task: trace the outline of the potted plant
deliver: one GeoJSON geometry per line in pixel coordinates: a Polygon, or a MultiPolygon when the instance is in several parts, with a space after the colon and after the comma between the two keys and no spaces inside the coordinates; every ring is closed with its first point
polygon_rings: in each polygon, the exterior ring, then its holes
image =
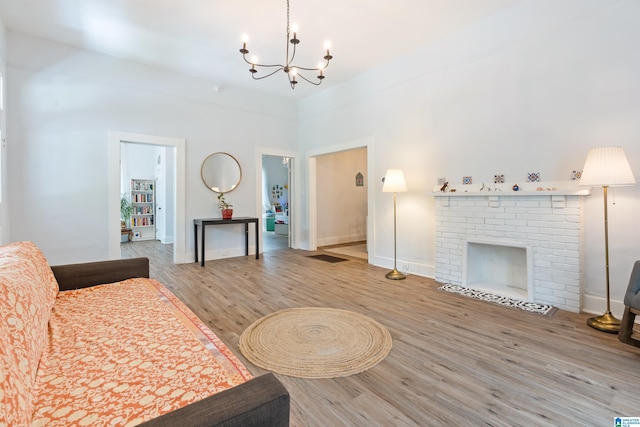
{"type": "Polygon", "coordinates": [[[224,193],[220,193],[217,197],[218,201],[218,206],[221,210],[223,220],[224,219],[231,219],[233,212],[233,208],[232,210],[233,205],[226,201],[224,197],[224,193]]]}
{"type": "Polygon", "coordinates": [[[133,207],[126,194],[121,194],[121,203],[120,207],[121,213],[121,228],[124,229],[128,228],[133,210],[133,207]]]}

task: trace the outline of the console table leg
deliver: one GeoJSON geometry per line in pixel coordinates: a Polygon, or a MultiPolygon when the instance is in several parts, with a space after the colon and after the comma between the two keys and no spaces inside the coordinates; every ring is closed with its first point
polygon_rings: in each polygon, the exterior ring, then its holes
{"type": "Polygon", "coordinates": [[[258,232],[259,228],[258,221],[256,221],[255,224],[255,241],[256,253],[255,258],[258,259],[259,259],[259,237],[258,232]]]}
{"type": "Polygon", "coordinates": [[[198,225],[194,224],[194,245],[195,261],[197,264],[198,260],[198,247],[197,230],[197,226],[198,225]]]}
{"type": "Polygon", "coordinates": [[[245,256],[248,256],[249,252],[248,243],[249,245],[249,225],[246,221],[245,223],[245,256]]]}
{"type": "Polygon", "coordinates": [[[201,239],[202,237],[201,246],[201,266],[204,267],[205,263],[205,232],[206,226],[203,224],[201,227],[201,239]]]}

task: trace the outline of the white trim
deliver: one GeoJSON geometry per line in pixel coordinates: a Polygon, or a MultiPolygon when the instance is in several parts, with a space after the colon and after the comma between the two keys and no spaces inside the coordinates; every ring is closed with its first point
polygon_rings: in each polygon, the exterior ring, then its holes
{"type": "MultiPolygon", "coordinates": [[[[602,315],[606,310],[606,298],[604,297],[589,295],[583,295],[583,305],[581,311],[583,313],[587,313],[597,315],[602,315]]],[[[621,319],[624,312],[625,307],[623,301],[619,300],[610,299],[610,309],[613,315],[619,319],[621,319]]]]}
{"type": "Polygon", "coordinates": [[[119,238],[120,218],[119,208],[120,172],[120,144],[124,142],[156,145],[175,148],[175,184],[174,201],[175,211],[174,222],[175,238],[173,256],[174,264],[186,263],[186,200],[185,196],[186,182],[186,139],[180,138],[165,137],[125,132],[109,131],[108,144],[108,161],[109,175],[108,179],[109,215],[108,233],[109,231],[108,247],[109,259],[120,259],[120,242],[119,238]]]}

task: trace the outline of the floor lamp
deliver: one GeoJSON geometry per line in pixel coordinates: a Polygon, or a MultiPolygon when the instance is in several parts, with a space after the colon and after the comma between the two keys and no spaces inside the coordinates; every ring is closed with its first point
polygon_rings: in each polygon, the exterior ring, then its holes
{"type": "Polygon", "coordinates": [[[406,275],[397,270],[396,263],[397,258],[396,255],[396,193],[399,192],[406,192],[407,190],[406,184],[402,170],[398,169],[388,169],[383,182],[382,192],[393,192],[394,212],[393,237],[394,239],[394,269],[385,275],[386,279],[397,280],[405,279],[406,275]]]}
{"type": "Polygon", "coordinates": [[[580,186],[602,186],[604,199],[604,228],[605,250],[606,296],[606,312],[600,316],[589,318],[586,323],[592,327],[599,330],[612,333],[617,333],[620,327],[620,320],[614,317],[610,310],[609,254],[608,245],[608,217],[607,190],[609,186],[634,185],[636,182],[622,147],[602,147],[592,149],[588,152],[580,182],[580,186]]]}

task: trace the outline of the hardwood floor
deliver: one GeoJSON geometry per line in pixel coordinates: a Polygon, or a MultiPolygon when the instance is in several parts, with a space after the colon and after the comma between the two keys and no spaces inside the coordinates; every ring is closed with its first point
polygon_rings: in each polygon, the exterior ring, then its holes
{"type": "Polygon", "coordinates": [[[172,265],[171,246],[153,242],[123,243],[123,257],[149,256],[151,264],[151,276],[161,281],[191,308],[240,358],[255,376],[265,372],[245,360],[237,346],[240,334],[255,320],[274,311],[290,307],[321,306],[350,310],[370,316],[388,328],[393,338],[393,347],[386,359],[369,371],[346,378],[309,380],[278,376],[292,396],[291,426],[300,426],[611,426],[615,416],[640,416],[640,349],[620,343],[615,335],[600,332],[586,326],[587,315],[559,311],[548,317],[501,306],[438,290],[439,283],[413,275],[401,282],[384,279],[386,270],[369,265],[358,259],[332,264],[307,257],[313,253],[288,249],[269,251],[259,261],[251,256],[206,262],[204,269],[197,264],[172,265]]]}

